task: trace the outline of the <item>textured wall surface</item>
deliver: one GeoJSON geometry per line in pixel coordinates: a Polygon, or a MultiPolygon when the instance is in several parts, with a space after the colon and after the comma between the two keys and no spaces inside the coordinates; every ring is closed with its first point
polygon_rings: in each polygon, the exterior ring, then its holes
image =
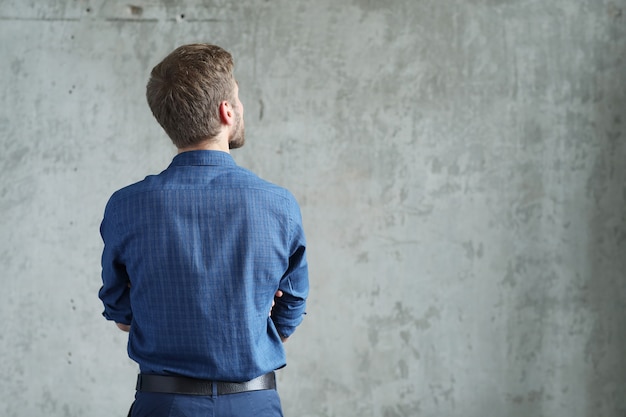
{"type": "Polygon", "coordinates": [[[483,416],[625,417],[626,405],[626,0],[238,0],[35,1],[1,0],[0,5],[0,279],[2,299],[0,306],[0,416],[124,416],[133,394],[136,367],[125,355],[126,336],[103,318],[98,298],[101,243],[98,230],[105,202],[114,190],[165,168],[176,152],[145,104],[144,89],[150,69],[175,46],[194,41],[214,42],[233,52],[246,114],[247,146],[233,153],[238,163],[291,190],[301,203],[308,239],[312,290],[306,321],[287,345],[289,364],[278,376],[286,416],[317,417],[483,416]]]}

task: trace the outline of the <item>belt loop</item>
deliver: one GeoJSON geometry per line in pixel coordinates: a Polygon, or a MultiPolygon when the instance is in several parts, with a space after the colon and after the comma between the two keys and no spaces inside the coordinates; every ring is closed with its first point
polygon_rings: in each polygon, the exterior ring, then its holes
{"type": "Polygon", "coordinates": [[[218,384],[215,382],[213,382],[211,383],[212,387],[212,395],[213,399],[217,398],[218,394],[218,384]]]}

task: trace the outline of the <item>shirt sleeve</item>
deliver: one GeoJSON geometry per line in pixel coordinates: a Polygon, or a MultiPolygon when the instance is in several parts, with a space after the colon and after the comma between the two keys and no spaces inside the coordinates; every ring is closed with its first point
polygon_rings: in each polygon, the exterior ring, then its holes
{"type": "Polygon", "coordinates": [[[111,223],[109,217],[105,211],[105,216],[100,227],[100,232],[104,243],[104,247],[102,257],[102,278],[103,284],[99,292],[99,297],[104,305],[104,310],[103,315],[107,320],[111,320],[122,324],[131,324],[132,318],[132,313],[130,301],[130,281],[124,264],[120,258],[120,250],[119,235],[111,223]]]}
{"type": "Polygon", "coordinates": [[[309,291],[308,268],[306,256],[306,244],[300,211],[296,203],[292,216],[292,235],[289,251],[290,255],[288,268],[279,283],[279,288],[283,293],[282,297],[276,299],[276,303],[272,311],[272,319],[279,334],[283,337],[289,337],[295,330],[298,325],[302,322],[306,307],[306,301],[309,291]]]}

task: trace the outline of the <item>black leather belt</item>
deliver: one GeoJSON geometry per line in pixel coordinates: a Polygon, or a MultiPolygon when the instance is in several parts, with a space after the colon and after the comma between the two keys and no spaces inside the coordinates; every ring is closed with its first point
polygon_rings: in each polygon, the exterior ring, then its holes
{"type": "Polygon", "coordinates": [[[166,393],[209,396],[213,395],[213,387],[216,386],[217,395],[223,395],[232,394],[250,391],[276,389],[275,373],[271,372],[246,382],[228,382],[204,380],[186,377],[145,374],[139,374],[136,387],[137,391],[145,392],[166,393]]]}

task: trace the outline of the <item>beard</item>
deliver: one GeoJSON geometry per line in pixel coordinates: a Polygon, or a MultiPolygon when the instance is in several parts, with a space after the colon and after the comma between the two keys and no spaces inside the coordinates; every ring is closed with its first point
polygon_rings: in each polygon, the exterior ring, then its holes
{"type": "Polygon", "coordinates": [[[234,149],[241,148],[245,143],[245,128],[243,118],[237,110],[236,115],[236,123],[234,128],[231,132],[228,143],[229,143],[229,149],[234,149]]]}

